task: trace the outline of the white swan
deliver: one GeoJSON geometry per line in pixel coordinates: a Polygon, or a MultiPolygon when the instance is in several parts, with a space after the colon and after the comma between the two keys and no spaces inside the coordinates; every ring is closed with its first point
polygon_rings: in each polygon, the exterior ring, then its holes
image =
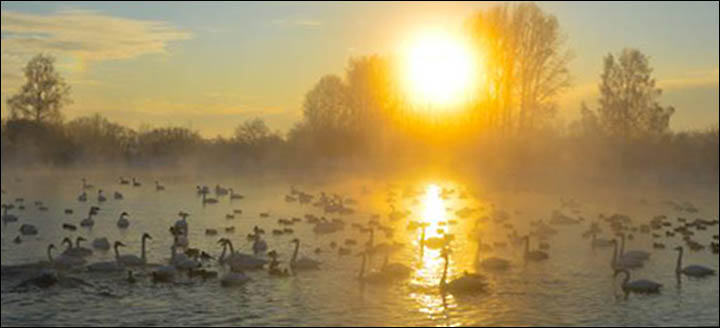
{"type": "Polygon", "coordinates": [[[245,285],[252,280],[243,273],[239,272],[229,272],[221,278],[220,282],[222,287],[229,288],[236,287],[240,287],[245,285]]]}
{"type": "Polygon", "coordinates": [[[14,215],[8,213],[8,211],[14,209],[14,205],[4,205],[3,203],[2,208],[3,212],[2,219],[3,223],[7,224],[8,223],[13,223],[18,221],[18,217],[14,215]]]}
{"type": "Polygon", "coordinates": [[[362,257],[362,261],[360,273],[358,279],[360,282],[375,285],[384,285],[391,284],[400,279],[385,272],[372,272],[366,273],[366,265],[368,256],[368,252],[363,252],[359,255],[362,257]]]}
{"type": "Polygon", "coordinates": [[[177,254],[177,247],[173,245],[171,248],[171,252],[172,256],[171,257],[170,264],[178,270],[182,271],[186,271],[199,268],[202,265],[196,261],[191,259],[184,254],[177,254]]]}
{"type": "Polygon", "coordinates": [[[124,266],[120,262],[119,248],[122,244],[120,242],[116,242],[114,246],[115,254],[115,261],[95,263],[88,266],[88,271],[94,273],[106,273],[119,272],[124,270],[124,266]]]}
{"type": "Polygon", "coordinates": [[[80,257],[66,256],[62,255],[55,258],[52,257],[52,250],[56,248],[52,244],[48,246],[47,253],[48,259],[51,266],[59,270],[68,270],[77,267],[85,265],[86,261],[80,257]]]}
{"type": "Polygon", "coordinates": [[[676,272],[678,275],[682,274],[690,277],[699,278],[704,278],[709,276],[713,276],[717,273],[715,271],[705,267],[701,266],[694,265],[683,268],[682,265],[684,251],[683,247],[678,247],[675,249],[679,252],[677,261],[676,272]]]}
{"type": "Polygon", "coordinates": [[[267,242],[261,239],[260,235],[257,232],[255,235],[255,239],[253,245],[253,251],[256,256],[259,254],[265,253],[268,249],[268,247],[267,242]]]}
{"type": "Polygon", "coordinates": [[[621,257],[618,255],[622,254],[618,252],[618,242],[614,238],[613,242],[614,248],[613,257],[611,263],[611,268],[614,270],[630,269],[630,270],[634,269],[638,269],[644,267],[644,262],[633,258],[625,257],[621,257]]]}
{"type": "Polygon", "coordinates": [[[657,283],[652,281],[646,280],[630,281],[631,275],[629,271],[625,269],[620,270],[616,270],[615,277],[621,274],[626,275],[622,284],[622,288],[626,295],[630,293],[645,294],[655,294],[659,293],[663,285],[657,283]]]}
{"type": "Polygon", "coordinates": [[[93,242],[92,244],[93,248],[103,251],[107,251],[110,250],[110,243],[108,239],[106,238],[96,238],[93,242]]]}
{"type": "Polygon", "coordinates": [[[117,222],[117,227],[120,229],[125,229],[129,228],[130,224],[130,221],[126,217],[130,215],[124,211],[120,216],[117,222]]]}
{"type": "Polygon", "coordinates": [[[442,278],[441,277],[440,287],[442,293],[449,293],[453,295],[471,295],[486,292],[488,286],[487,279],[483,276],[474,274],[464,273],[463,277],[459,278],[448,283],[447,280],[450,250],[444,249],[442,255],[445,261],[442,278]]]}
{"type": "MultiPolygon", "coordinates": [[[[131,267],[144,266],[147,264],[146,253],[146,239],[152,240],[152,238],[149,234],[145,233],[141,239],[142,248],[141,249],[141,256],[139,257],[132,255],[128,255],[120,256],[118,260],[123,265],[131,267]]],[[[124,244],[120,243],[120,247],[126,247],[124,244]]]]}
{"type": "Polygon", "coordinates": [[[413,270],[405,265],[398,263],[389,263],[390,250],[386,250],[384,263],[381,269],[381,272],[393,278],[400,279],[405,279],[411,276],[413,270]]]}
{"type": "Polygon", "coordinates": [[[621,258],[629,258],[642,261],[646,261],[650,259],[650,253],[643,251],[625,251],[626,238],[625,234],[622,233],[618,235],[622,238],[621,239],[622,243],[620,255],[621,258]]]}
{"type": "Polygon", "coordinates": [[[34,236],[38,234],[38,230],[35,226],[28,224],[23,224],[20,229],[20,233],[24,236],[34,236]]]}
{"type": "Polygon", "coordinates": [[[528,236],[524,237],[526,245],[525,250],[524,257],[526,261],[539,262],[549,260],[549,256],[547,253],[540,251],[530,251],[530,236],[528,236]]]}
{"type": "Polygon", "coordinates": [[[235,252],[232,242],[227,239],[221,239],[218,243],[223,246],[223,252],[218,261],[222,264],[228,264],[234,271],[257,270],[262,270],[268,263],[267,261],[248,255],[235,252]],[[225,258],[228,247],[230,251],[228,258],[225,258]]]}
{"type": "Polygon", "coordinates": [[[81,203],[87,202],[87,194],[88,193],[84,192],[78,196],[78,202],[83,202],[81,203]]]}
{"type": "Polygon", "coordinates": [[[176,234],[181,235],[187,236],[189,232],[189,229],[187,219],[189,216],[189,214],[181,212],[180,211],[179,215],[181,219],[177,221],[176,220],[175,227],[174,225],[176,234]]]}
{"type": "Polygon", "coordinates": [[[87,240],[82,237],[77,237],[76,241],[76,245],[77,246],[73,247],[72,242],[68,237],[63,240],[63,244],[67,243],[68,247],[63,253],[64,256],[80,257],[82,258],[91,256],[93,254],[92,250],[80,246],[81,241],[82,242],[87,240]]]}
{"type": "Polygon", "coordinates": [[[103,191],[101,190],[99,190],[98,193],[98,202],[101,203],[106,202],[107,200],[107,198],[103,195],[103,191]]]}
{"type": "Polygon", "coordinates": [[[290,266],[293,271],[318,270],[321,264],[320,262],[313,260],[309,258],[305,257],[298,259],[300,244],[300,240],[296,238],[290,242],[295,244],[295,248],[292,259],[291,258],[290,266]]]}
{"type": "Polygon", "coordinates": [[[96,207],[91,207],[89,211],[88,218],[85,219],[81,221],[80,225],[81,227],[90,228],[94,226],[95,222],[93,218],[97,213],[98,208],[96,207]]]}

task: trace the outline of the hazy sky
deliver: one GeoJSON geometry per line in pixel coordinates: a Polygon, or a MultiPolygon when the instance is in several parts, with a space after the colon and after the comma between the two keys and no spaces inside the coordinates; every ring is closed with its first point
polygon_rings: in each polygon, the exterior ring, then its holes
{"type": "MultiPolygon", "coordinates": [[[[99,112],[113,120],[136,127],[145,122],[154,126],[181,125],[197,129],[206,136],[227,135],[244,119],[264,117],[274,129],[285,131],[300,119],[303,96],[321,76],[331,73],[341,74],[349,56],[371,54],[394,55],[401,43],[424,29],[438,27],[458,28],[476,10],[493,4],[484,2],[392,3],[373,2],[303,3],[294,2],[184,3],[115,3],[13,2],[3,1],[1,6],[2,54],[2,116],[6,116],[5,100],[22,82],[20,69],[30,56],[43,51],[57,56],[61,70],[73,87],[74,104],[64,112],[68,118],[99,112]]],[[[563,118],[572,119],[578,111],[580,101],[585,100],[594,105],[603,56],[626,47],[635,47],[650,55],[660,86],[666,90],[661,102],[677,107],[673,129],[704,128],[718,123],[719,6],[717,2],[606,3],[542,2],[538,6],[557,16],[576,58],[571,64],[574,86],[561,101],[563,118]]]]}

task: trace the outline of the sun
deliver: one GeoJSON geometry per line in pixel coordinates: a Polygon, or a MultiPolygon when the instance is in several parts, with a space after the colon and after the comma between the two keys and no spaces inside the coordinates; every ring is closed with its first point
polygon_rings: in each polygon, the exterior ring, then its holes
{"type": "Polygon", "coordinates": [[[472,88],[474,77],[477,73],[476,68],[476,58],[467,43],[460,38],[444,32],[432,32],[422,34],[410,43],[405,50],[405,77],[409,95],[413,102],[419,105],[426,105],[438,107],[452,106],[467,100],[472,88]]]}

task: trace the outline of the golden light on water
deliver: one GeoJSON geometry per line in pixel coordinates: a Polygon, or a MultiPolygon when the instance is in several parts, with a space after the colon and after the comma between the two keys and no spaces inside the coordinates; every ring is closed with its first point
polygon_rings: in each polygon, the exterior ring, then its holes
{"type": "Polygon", "coordinates": [[[461,38],[444,31],[434,31],[424,33],[411,42],[405,50],[405,72],[406,84],[411,98],[414,103],[423,106],[431,105],[433,111],[444,110],[465,101],[473,86],[477,69],[477,60],[471,50],[461,38]]]}
{"type": "Polygon", "coordinates": [[[441,189],[439,186],[432,184],[427,187],[425,196],[423,202],[424,209],[422,218],[424,223],[428,224],[428,237],[438,235],[435,228],[439,228],[439,223],[447,221],[447,213],[445,203],[441,196],[441,189]]]}

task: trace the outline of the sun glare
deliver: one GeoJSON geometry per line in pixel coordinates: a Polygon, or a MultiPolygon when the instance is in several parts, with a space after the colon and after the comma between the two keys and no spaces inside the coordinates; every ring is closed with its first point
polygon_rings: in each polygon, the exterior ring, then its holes
{"type": "Polygon", "coordinates": [[[438,32],[424,34],[409,43],[405,50],[406,77],[408,90],[413,102],[419,105],[428,105],[436,108],[455,105],[464,101],[470,92],[473,84],[473,78],[476,73],[476,59],[469,47],[459,38],[448,33],[438,32]]]}

